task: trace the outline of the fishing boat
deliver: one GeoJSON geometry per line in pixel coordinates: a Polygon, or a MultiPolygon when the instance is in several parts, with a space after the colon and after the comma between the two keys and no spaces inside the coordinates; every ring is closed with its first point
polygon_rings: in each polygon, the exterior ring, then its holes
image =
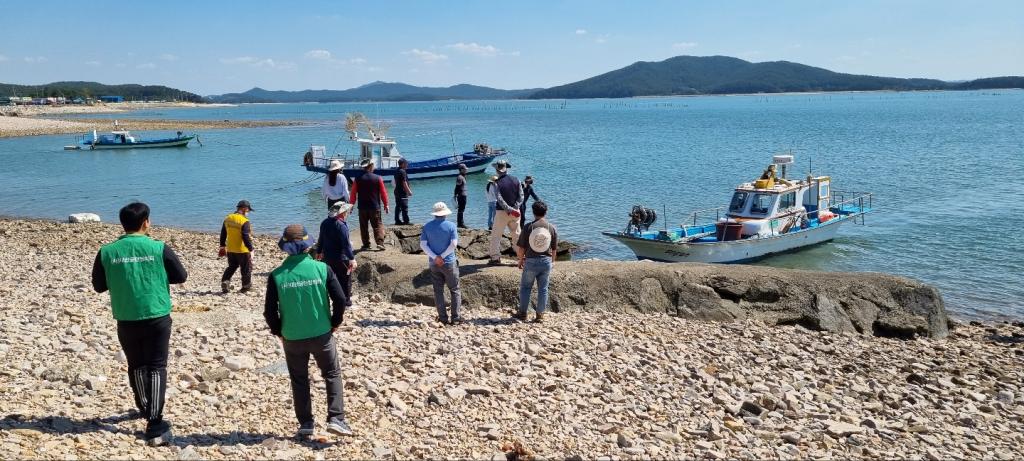
{"type": "Polygon", "coordinates": [[[83,136],[80,144],[91,149],[127,149],[150,148],[179,147],[185,147],[192,140],[198,137],[195,135],[186,135],[179,131],[175,137],[156,139],[150,139],[146,140],[137,138],[130,133],[127,129],[120,129],[115,120],[115,129],[108,134],[98,135],[97,130],[92,131],[91,136],[87,135],[83,136]]]}
{"type": "MultiPolygon", "coordinates": [[[[366,117],[357,113],[346,116],[346,130],[349,134],[349,140],[359,145],[358,155],[348,156],[327,156],[325,146],[312,145],[303,157],[303,165],[307,171],[326,174],[332,161],[339,161],[347,178],[354,180],[364,173],[362,166],[366,161],[372,161],[375,166],[374,172],[386,180],[391,180],[398,169],[399,161],[403,158],[399,151],[396,140],[385,135],[389,126],[382,124],[372,125],[366,117]],[[359,133],[360,126],[366,130],[367,135],[363,138],[359,133]]],[[[458,175],[460,164],[465,165],[469,173],[482,172],[496,158],[507,154],[505,149],[491,147],[487,144],[480,143],[475,145],[472,151],[426,160],[417,161],[409,160],[406,172],[410,180],[458,175]]]]}
{"type": "Polygon", "coordinates": [[[657,218],[655,210],[636,205],[630,213],[630,222],[622,232],[603,232],[603,234],[629,247],[637,258],[669,262],[734,263],[753,261],[774,254],[792,251],[832,240],[842,224],[849,222],[864,224],[864,215],[872,210],[872,197],[870,193],[832,191],[830,177],[807,175],[805,179],[791,180],[786,177],[786,167],[793,163],[793,155],[776,155],[761,177],[736,187],[729,206],[698,211],[692,214],[692,221],[673,228],[649,230],[657,218]]]}

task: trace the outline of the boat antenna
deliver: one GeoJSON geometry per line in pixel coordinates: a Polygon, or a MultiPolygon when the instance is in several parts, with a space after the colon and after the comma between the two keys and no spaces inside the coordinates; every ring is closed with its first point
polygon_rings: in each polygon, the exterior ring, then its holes
{"type": "Polygon", "coordinates": [[[452,148],[453,155],[457,153],[455,144],[454,139],[453,129],[450,128],[450,137],[452,148]]]}
{"type": "Polygon", "coordinates": [[[667,216],[667,205],[663,203],[663,225],[666,232],[667,232],[667,225],[668,221],[667,216]]]}

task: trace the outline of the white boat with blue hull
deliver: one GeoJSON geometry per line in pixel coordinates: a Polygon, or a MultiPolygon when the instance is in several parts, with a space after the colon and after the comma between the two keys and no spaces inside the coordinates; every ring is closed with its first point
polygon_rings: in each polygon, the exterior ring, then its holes
{"type": "Polygon", "coordinates": [[[109,134],[99,135],[95,129],[90,135],[83,136],[80,144],[90,149],[127,149],[150,148],[181,147],[186,147],[189,142],[194,139],[198,140],[196,135],[186,135],[179,131],[175,137],[143,140],[133,136],[128,130],[118,128],[115,120],[115,130],[109,134]]]}
{"type": "MultiPolygon", "coordinates": [[[[325,146],[314,145],[304,154],[303,165],[307,171],[326,174],[332,161],[339,161],[342,165],[344,175],[352,181],[365,173],[362,164],[367,161],[372,161],[375,165],[374,173],[390,181],[398,170],[398,163],[403,158],[398,149],[396,140],[386,136],[388,126],[382,125],[373,126],[364,115],[356,113],[346,117],[346,129],[350,134],[349,139],[359,145],[359,154],[355,156],[327,156],[325,146]],[[358,130],[362,125],[366,130],[369,136],[361,137],[358,130]]],[[[473,151],[420,161],[409,160],[406,172],[409,180],[451,176],[456,176],[459,172],[459,165],[465,165],[470,174],[484,171],[496,158],[508,154],[504,149],[496,149],[482,143],[474,146],[473,151]]]]}
{"type": "Polygon", "coordinates": [[[831,177],[809,175],[803,180],[792,181],[785,177],[786,166],[792,163],[792,155],[782,155],[773,157],[773,162],[759,180],[737,186],[729,206],[694,212],[691,224],[680,225],[676,228],[657,231],[648,230],[656,219],[655,211],[639,206],[633,208],[629,225],[624,231],[603,233],[630,248],[638,258],[669,262],[732,263],[753,261],[774,254],[792,251],[833,240],[843,223],[863,221],[864,214],[871,211],[872,197],[870,193],[848,193],[831,190],[831,177]],[[701,223],[698,219],[713,212],[716,219],[701,223]],[[776,176],[776,166],[782,166],[782,176],[776,176]]]}

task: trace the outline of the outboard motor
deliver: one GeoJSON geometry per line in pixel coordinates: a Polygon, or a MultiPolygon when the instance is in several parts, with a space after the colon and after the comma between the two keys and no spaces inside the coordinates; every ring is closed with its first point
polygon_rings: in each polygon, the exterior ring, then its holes
{"type": "Polygon", "coordinates": [[[632,209],[629,215],[630,219],[626,229],[626,233],[639,233],[648,230],[652,224],[656,221],[657,217],[656,212],[652,209],[644,207],[640,205],[635,205],[632,209]]]}

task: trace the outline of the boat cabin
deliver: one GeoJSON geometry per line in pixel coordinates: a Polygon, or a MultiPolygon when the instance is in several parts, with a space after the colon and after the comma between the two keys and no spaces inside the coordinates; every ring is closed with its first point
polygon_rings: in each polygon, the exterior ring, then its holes
{"type": "Polygon", "coordinates": [[[726,218],[721,221],[734,229],[733,235],[737,238],[744,238],[756,235],[761,236],[774,235],[795,225],[805,225],[808,216],[823,218],[817,214],[821,209],[827,212],[830,198],[830,176],[809,176],[804,180],[791,180],[786,177],[786,166],[793,163],[792,155],[779,155],[773,157],[773,161],[759,179],[739,185],[735,190],[727,210],[726,218]],[[781,166],[781,174],[776,173],[776,166],[781,166]]]}
{"type": "Polygon", "coordinates": [[[395,140],[383,137],[372,139],[359,138],[355,140],[360,144],[360,153],[357,167],[367,160],[373,160],[376,169],[388,169],[397,168],[399,160],[402,158],[400,154],[395,140]]]}

